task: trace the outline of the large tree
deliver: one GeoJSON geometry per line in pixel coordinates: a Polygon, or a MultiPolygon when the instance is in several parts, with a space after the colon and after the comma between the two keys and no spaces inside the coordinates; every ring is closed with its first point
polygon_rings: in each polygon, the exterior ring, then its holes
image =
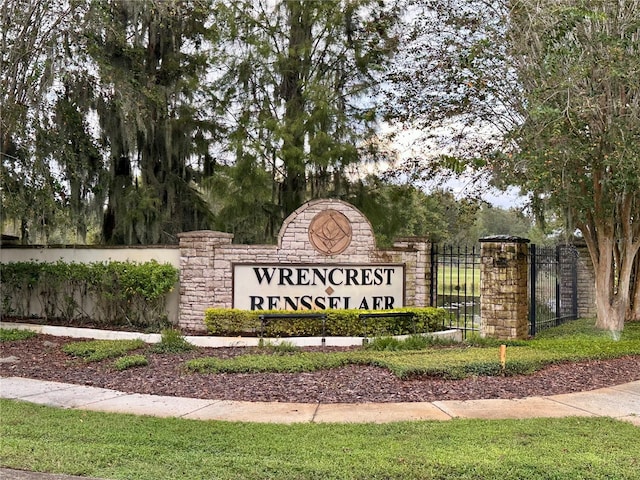
{"type": "Polygon", "coordinates": [[[0,5],[0,209],[2,223],[13,221],[17,223],[23,242],[33,241],[40,232],[46,238],[65,205],[63,187],[56,175],[56,168],[36,144],[36,132],[41,131],[49,109],[55,81],[59,80],[65,70],[63,39],[67,37],[73,25],[78,6],[63,0],[4,0],[0,5]]]}
{"type": "Polygon", "coordinates": [[[102,228],[103,241],[110,243],[175,243],[177,233],[210,225],[209,209],[193,184],[199,173],[198,159],[207,156],[209,144],[201,139],[209,137],[214,125],[211,112],[205,110],[198,94],[208,69],[208,56],[204,49],[210,40],[211,28],[210,24],[211,2],[207,0],[177,1],[146,0],[142,1],[111,0],[93,3],[86,48],[96,66],[100,88],[96,104],[102,135],[109,158],[110,174],[107,205],[102,228]]]}
{"type": "Polygon", "coordinates": [[[640,235],[640,81],[640,2],[636,0],[556,1],[515,1],[510,12],[511,25],[512,54],[525,101],[524,121],[510,137],[519,147],[514,161],[509,163],[514,179],[522,179],[522,184],[538,194],[547,196],[552,204],[566,212],[571,224],[579,228],[587,244],[596,273],[597,326],[621,331],[625,318],[640,320],[640,284],[636,281],[640,235]]]}
{"type": "Polygon", "coordinates": [[[223,67],[219,75],[219,95],[231,102],[227,115],[230,132],[227,148],[231,162],[243,165],[253,163],[271,179],[270,200],[264,209],[271,219],[270,237],[274,234],[273,227],[310,197],[342,194],[346,168],[361,160],[360,148],[370,148],[373,144],[366,141],[373,135],[377,119],[375,96],[379,78],[376,73],[384,68],[396,47],[394,28],[398,13],[392,1],[388,4],[373,0],[331,0],[321,1],[283,0],[228,0],[219,3],[216,18],[223,34],[219,52],[223,67]]]}
{"type": "Polygon", "coordinates": [[[578,228],[587,243],[596,274],[597,326],[616,331],[622,330],[625,319],[640,319],[640,283],[638,279],[638,252],[640,245],[640,85],[637,78],[640,67],[640,4],[637,0],[416,0],[423,13],[407,49],[416,75],[403,68],[395,72],[395,99],[401,107],[390,114],[407,121],[420,120],[423,127],[442,139],[450,141],[426,171],[445,166],[460,171],[470,168],[493,174],[494,181],[521,186],[532,198],[534,209],[541,214],[546,207],[564,215],[568,229],[578,228]]]}

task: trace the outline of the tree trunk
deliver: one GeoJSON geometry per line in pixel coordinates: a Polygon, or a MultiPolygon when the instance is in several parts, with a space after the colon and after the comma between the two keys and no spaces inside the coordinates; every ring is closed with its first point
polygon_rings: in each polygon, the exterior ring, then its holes
{"type": "Polygon", "coordinates": [[[597,318],[595,327],[614,332],[621,332],[624,327],[625,318],[629,317],[632,301],[631,292],[634,281],[634,265],[637,252],[626,250],[624,255],[615,254],[620,242],[614,237],[614,228],[607,228],[607,225],[598,225],[598,228],[581,228],[585,238],[589,252],[593,262],[595,275],[596,303],[597,318]],[[589,235],[589,231],[598,233],[589,235]]]}
{"type": "Polygon", "coordinates": [[[281,88],[281,97],[285,104],[285,112],[284,116],[285,130],[282,148],[285,175],[283,180],[281,204],[286,217],[304,202],[306,190],[305,133],[305,108],[304,85],[310,66],[309,56],[311,37],[311,26],[308,11],[309,7],[298,1],[293,1],[286,4],[288,10],[289,24],[288,55],[281,66],[282,81],[281,88]]]}
{"type": "Polygon", "coordinates": [[[634,261],[630,290],[630,304],[627,310],[626,319],[628,321],[640,321],[640,254],[636,254],[635,263],[634,261]]]}

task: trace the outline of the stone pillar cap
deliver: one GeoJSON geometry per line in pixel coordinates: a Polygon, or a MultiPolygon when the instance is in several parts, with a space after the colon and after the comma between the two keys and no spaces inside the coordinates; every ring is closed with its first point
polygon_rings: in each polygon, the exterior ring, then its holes
{"type": "Polygon", "coordinates": [[[496,235],[494,236],[484,237],[478,240],[482,243],[486,242],[505,243],[530,243],[530,240],[522,237],[506,235],[496,235]]]}

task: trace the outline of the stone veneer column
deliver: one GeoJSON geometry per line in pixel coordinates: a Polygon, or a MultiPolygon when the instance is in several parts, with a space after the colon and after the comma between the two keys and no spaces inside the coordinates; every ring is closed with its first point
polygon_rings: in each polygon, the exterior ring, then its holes
{"type": "Polygon", "coordinates": [[[579,242],[574,244],[578,255],[577,264],[577,312],[578,318],[596,317],[595,276],[594,267],[585,242],[579,242]]]}
{"type": "Polygon", "coordinates": [[[216,281],[214,265],[216,248],[222,245],[231,245],[233,234],[211,231],[193,231],[179,234],[179,244],[181,252],[180,263],[180,297],[178,325],[186,330],[202,331],[206,330],[203,322],[205,309],[215,305],[214,292],[216,281]]]}
{"type": "Polygon", "coordinates": [[[524,339],[529,335],[528,321],[528,246],[529,240],[517,237],[501,236],[481,238],[481,332],[482,336],[500,339],[524,339]]]}
{"type": "Polygon", "coordinates": [[[557,245],[559,296],[559,309],[556,315],[563,318],[572,319],[577,318],[578,302],[577,303],[578,287],[578,264],[578,256],[577,249],[572,245],[557,245]]]}
{"type": "Polygon", "coordinates": [[[393,247],[401,251],[402,255],[402,262],[406,265],[405,274],[405,306],[430,306],[432,270],[431,259],[431,243],[427,237],[405,237],[394,241],[393,247]]]}

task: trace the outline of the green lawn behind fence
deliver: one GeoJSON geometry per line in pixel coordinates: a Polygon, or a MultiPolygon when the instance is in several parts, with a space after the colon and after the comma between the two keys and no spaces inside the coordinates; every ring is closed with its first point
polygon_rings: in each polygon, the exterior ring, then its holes
{"type": "Polygon", "coordinates": [[[466,291],[469,296],[473,292],[476,296],[480,296],[480,265],[476,265],[475,268],[453,265],[442,265],[438,265],[437,276],[437,292],[440,294],[453,294],[459,292],[463,293],[466,291]]]}

